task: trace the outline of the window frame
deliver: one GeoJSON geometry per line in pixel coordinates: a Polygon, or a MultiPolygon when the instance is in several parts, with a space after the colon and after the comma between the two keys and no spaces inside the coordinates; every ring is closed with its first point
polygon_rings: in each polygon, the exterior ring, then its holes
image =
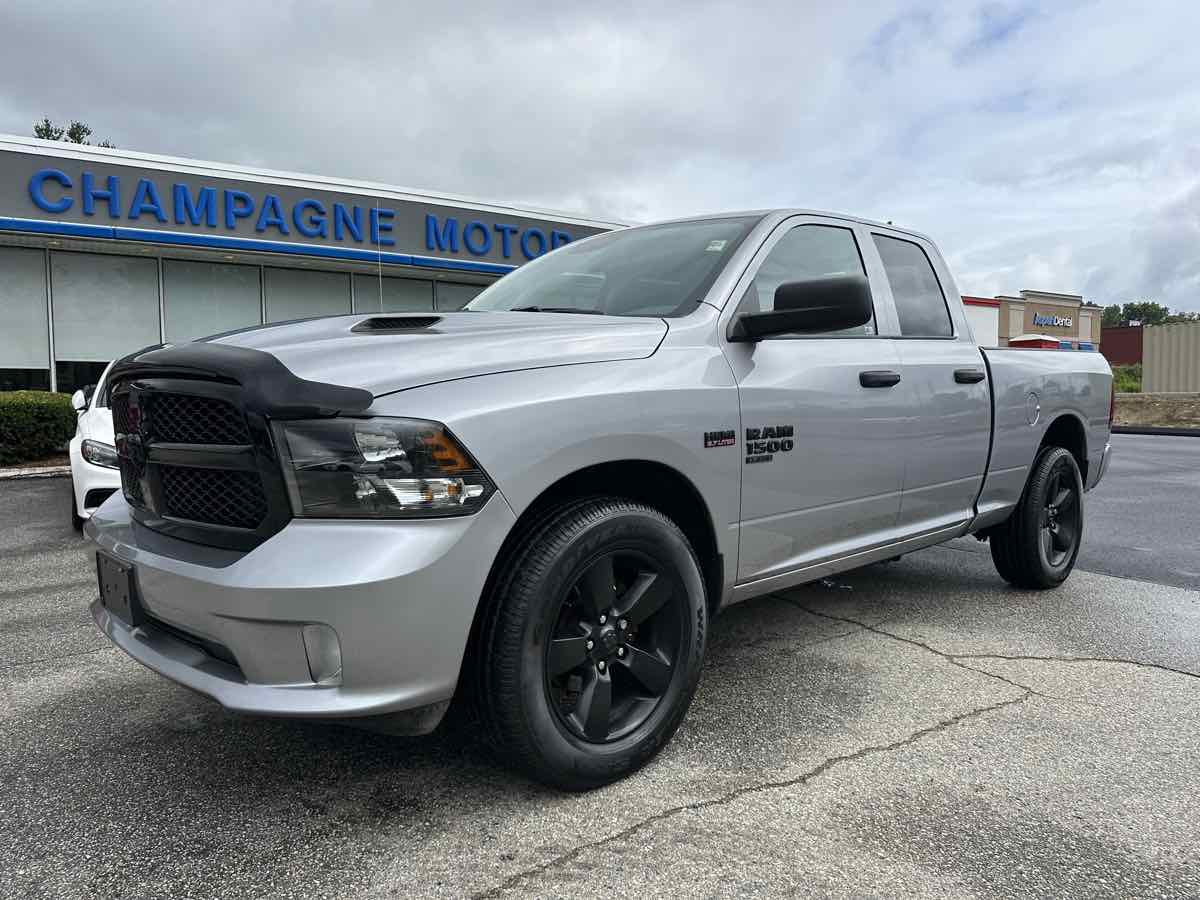
{"type": "Polygon", "coordinates": [[[859,260],[863,277],[867,279],[871,296],[873,333],[851,334],[811,333],[790,333],[764,337],[758,341],[856,340],[891,339],[893,335],[882,333],[880,311],[876,288],[877,278],[873,277],[871,263],[864,251],[857,223],[850,220],[833,220],[810,216],[792,216],[778,223],[756,252],[736,286],[725,308],[733,310],[725,321],[723,332],[727,341],[730,327],[741,310],[749,291],[753,289],[759,272],[779,244],[795,229],[807,227],[821,227],[842,230],[849,233],[859,260]]]}
{"type": "Polygon", "coordinates": [[[867,232],[871,238],[872,251],[878,259],[882,281],[887,289],[896,320],[896,333],[893,337],[898,340],[929,340],[956,341],[960,337],[958,324],[948,301],[942,279],[938,273],[938,269],[926,248],[921,241],[910,235],[892,233],[871,227],[867,232]],[[887,274],[886,264],[875,240],[877,236],[913,245],[920,251],[928,266],[940,293],[950,329],[949,335],[930,335],[904,334],[900,316],[900,309],[887,274]]]}

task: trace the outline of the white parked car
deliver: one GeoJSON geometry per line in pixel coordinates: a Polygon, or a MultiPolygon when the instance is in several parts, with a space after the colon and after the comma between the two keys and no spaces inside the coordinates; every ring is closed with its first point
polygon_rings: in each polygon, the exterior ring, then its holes
{"type": "Polygon", "coordinates": [[[72,523],[77,530],[82,528],[84,519],[90,517],[97,507],[121,486],[114,436],[113,419],[107,403],[109,395],[107,378],[113,364],[109,363],[96,386],[75,391],[72,397],[72,404],[78,414],[77,430],[69,445],[72,486],[72,523]]]}

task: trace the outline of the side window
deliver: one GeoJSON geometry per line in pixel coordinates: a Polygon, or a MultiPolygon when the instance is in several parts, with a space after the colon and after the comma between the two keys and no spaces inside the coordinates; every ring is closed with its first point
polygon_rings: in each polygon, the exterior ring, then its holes
{"type": "Polygon", "coordinates": [[[936,337],[953,336],[952,323],[944,296],[930,261],[922,248],[915,243],[875,233],[874,242],[879,252],[894,299],[902,336],[936,337]]]}
{"type": "MultiPolygon", "coordinates": [[[[775,290],[784,283],[817,279],[839,275],[866,275],[854,235],[850,229],[823,225],[800,225],[793,228],[778,241],[761,265],[752,284],[740,304],[738,312],[756,312],[773,310],[775,290]]],[[[874,317],[866,325],[822,335],[859,335],[876,333],[874,317]]]]}

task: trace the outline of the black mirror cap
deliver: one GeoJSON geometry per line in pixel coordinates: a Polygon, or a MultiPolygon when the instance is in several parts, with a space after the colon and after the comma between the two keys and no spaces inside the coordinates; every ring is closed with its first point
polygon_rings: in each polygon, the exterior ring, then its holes
{"type": "Polygon", "coordinates": [[[871,320],[873,313],[869,283],[864,276],[850,275],[783,283],[776,289],[774,311],[738,314],[734,319],[729,330],[729,340],[735,342],[756,341],[769,336],[796,332],[805,333],[821,333],[862,326],[871,320]]]}

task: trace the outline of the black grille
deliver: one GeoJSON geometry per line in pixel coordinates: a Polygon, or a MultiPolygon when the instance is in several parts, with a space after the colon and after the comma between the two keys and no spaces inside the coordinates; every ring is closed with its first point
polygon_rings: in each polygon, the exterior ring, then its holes
{"type": "MultiPolygon", "coordinates": [[[[139,455],[135,457],[119,451],[119,468],[121,475],[123,493],[130,502],[140,506],[146,506],[142,483],[145,472],[144,457],[139,455]]],[[[111,403],[111,411],[119,448],[126,435],[137,435],[137,430],[133,425],[128,395],[113,396],[111,403]]]]}
{"type": "Polygon", "coordinates": [[[148,529],[197,543],[240,550],[249,550],[282,529],[292,514],[266,422],[243,411],[243,390],[237,385],[171,377],[141,377],[130,382],[115,382],[111,403],[123,492],[130,505],[132,517],[148,529]]]}
{"type": "Polygon", "coordinates": [[[129,399],[127,395],[119,395],[112,398],[111,403],[111,413],[113,418],[115,433],[130,433],[134,431],[129,414],[129,399]]]}
{"type": "MultiPolygon", "coordinates": [[[[222,400],[181,394],[143,394],[142,417],[144,421],[144,435],[146,439],[166,443],[224,445],[243,445],[251,443],[244,416],[235,406],[222,400]]],[[[117,425],[116,415],[114,410],[114,425],[117,425]]]]}
{"type": "Polygon", "coordinates": [[[267,502],[258,472],[219,470],[162,465],[159,469],[163,499],[162,515],[203,523],[247,529],[257,528],[267,514],[267,502]]]}

